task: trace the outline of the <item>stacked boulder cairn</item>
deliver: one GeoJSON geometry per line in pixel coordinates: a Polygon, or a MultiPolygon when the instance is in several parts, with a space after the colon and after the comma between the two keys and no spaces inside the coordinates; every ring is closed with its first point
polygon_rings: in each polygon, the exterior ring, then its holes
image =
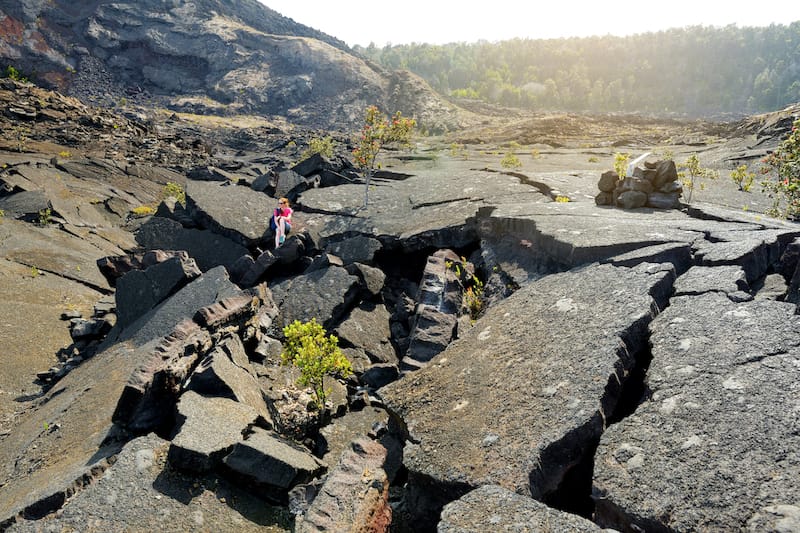
{"type": "Polygon", "coordinates": [[[644,162],[644,168],[635,167],[629,172],[629,176],[620,177],[616,171],[608,171],[603,173],[598,183],[599,192],[595,198],[596,205],[609,205],[629,209],[648,207],[662,209],[671,209],[679,207],[679,199],[682,194],[682,187],[674,160],[661,160],[653,163],[649,162],[644,162]]]}

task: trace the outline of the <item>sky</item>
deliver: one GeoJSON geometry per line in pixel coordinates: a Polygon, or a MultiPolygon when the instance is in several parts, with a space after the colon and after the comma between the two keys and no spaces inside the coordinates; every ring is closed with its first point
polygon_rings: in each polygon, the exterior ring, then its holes
{"type": "Polygon", "coordinates": [[[285,16],[342,40],[351,46],[398,44],[418,43],[441,44],[456,42],[498,41],[516,38],[549,38],[615,35],[621,36],[695,25],[712,26],[767,26],[772,23],[785,24],[800,20],[800,0],[728,0],[724,3],[713,0],[668,0],[664,2],[651,2],[639,0],[592,0],[586,1],[560,0],[541,2],[533,0],[458,0],[259,0],[264,4],[285,16]]]}

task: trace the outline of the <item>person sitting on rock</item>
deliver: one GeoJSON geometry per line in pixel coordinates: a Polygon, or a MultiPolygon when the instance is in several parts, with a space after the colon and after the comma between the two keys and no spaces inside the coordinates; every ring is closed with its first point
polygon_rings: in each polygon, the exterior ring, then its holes
{"type": "Polygon", "coordinates": [[[270,221],[270,226],[275,233],[275,247],[277,248],[284,243],[286,234],[290,233],[291,227],[291,219],[293,211],[289,206],[289,202],[287,198],[283,197],[279,199],[279,207],[275,209],[270,221]]]}

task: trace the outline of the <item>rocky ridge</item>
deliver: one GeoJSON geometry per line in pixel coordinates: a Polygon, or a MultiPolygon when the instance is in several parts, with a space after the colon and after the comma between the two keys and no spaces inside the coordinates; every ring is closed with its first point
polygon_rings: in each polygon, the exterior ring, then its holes
{"type": "MultiPolygon", "coordinates": [[[[425,159],[391,163],[392,172],[376,177],[371,208],[362,210],[363,184],[344,182],[316,188],[301,179],[294,191],[297,230],[275,251],[262,214],[273,205],[278,176],[267,163],[290,157],[275,149],[267,155],[233,151],[234,138],[197,152],[176,150],[168,169],[157,162],[182,135],[156,135],[133,162],[100,157],[89,133],[70,147],[91,156],[52,156],[62,149],[39,110],[27,123],[33,133],[22,152],[7,138],[2,201],[21,205],[31,191],[39,196],[29,209],[9,210],[0,224],[4,279],[67,294],[81,286],[98,331],[94,337],[77,336],[78,320],[51,329],[70,332],[70,360],[17,398],[0,431],[0,524],[9,531],[138,527],[144,531],[201,528],[316,531],[346,522],[371,529],[469,531],[497,528],[518,513],[529,523],[561,524],[571,530],[797,528],[797,435],[792,429],[794,374],[797,366],[798,226],[704,203],[671,210],[601,208],[571,187],[596,186],[600,172],[574,168],[556,176],[498,172],[467,161],[438,169],[425,159]],[[357,374],[348,381],[331,381],[331,402],[323,415],[308,408],[309,392],[296,387],[294,370],[279,365],[283,324],[315,317],[338,334],[357,374]],[[483,279],[486,307],[474,323],[462,303],[470,272],[483,279]],[[185,184],[186,206],[160,198],[163,184],[176,178],[185,184]],[[147,202],[159,202],[156,214],[136,219],[132,209],[147,202]],[[553,202],[557,192],[575,201],[553,202]]],[[[324,160],[294,169],[299,174],[348,176],[347,168],[324,160]]],[[[120,148],[139,139],[136,127],[124,135],[108,113],[120,148]]],[[[8,90],[30,100],[33,88],[16,84],[8,90]]],[[[178,132],[196,127],[178,119],[167,125],[178,132]]]]}
{"type": "Polygon", "coordinates": [[[431,132],[455,128],[474,120],[473,115],[441,99],[423,80],[409,73],[389,73],[355,55],[343,42],[288,19],[255,0],[232,3],[215,0],[164,3],[155,1],[70,3],[62,0],[44,1],[0,2],[0,56],[41,83],[96,105],[118,106],[136,103],[198,114],[282,116],[295,124],[330,130],[350,130],[362,120],[363,109],[372,104],[418,118],[431,132]]]}

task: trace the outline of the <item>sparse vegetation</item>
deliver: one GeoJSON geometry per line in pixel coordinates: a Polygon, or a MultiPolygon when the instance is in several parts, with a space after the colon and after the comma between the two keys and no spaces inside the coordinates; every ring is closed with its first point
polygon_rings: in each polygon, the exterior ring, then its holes
{"type": "Polygon", "coordinates": [[[179,184],[173,182],[169,182],[162,188],[162,198],[166,198],[173,197],[182,205],[186,206],[186,197],[184,188],[179,184]]]}
{"type": "Polygon", "coordinates": [[[364,173],[365,181],[365,194],[364,207],[368,206],[369,184],[375,169],[381,167],[377,162],[378,153],[389,144],[409,145],[416,123],[414,119],[403,117],[400,111],[395,113],[390,121],[375,105],[366,108],[364,125],[353,152],[356,164],[364,173]]]}
{"type": "Polygon", "coordinates": [[[571,201],[569,197],[561,195],[557,195],[554,201],[558,203],[568,203],[571,201]]]}
{"type": "Polygon", "coordinates": [[[8,65],[5,70],[4,77],[17,81],[22,82],[29,82],[28,77],[25,76],[16,68],[14,66],[8,65]]]}
{"type": "Polygon", "coordinates": [[[696,154],[691,154],[684,163],[678,166],[684,170],[678,172],[678,176],[682,179],[682,183],[685,189],[688,189],[687,203],[691,203],[692,194],[697,182],[698,180],[701,191],[705,189],[705,183],[699,180],[706,179],[714,180],[719,176],[718,172],[713,170],[701,167],[700,162],[696,154]]]}
{"type": "Polygon", "coordinates": [[[70,151],[66,150],[63,150],[58,153],[59,157],[64,158],[68,158],[72,157],[72,153],[70,151]]]}
{"type": "Polygon", "coordinates": [[[50,208],[39,210],[38,215],[38,224],[41,226],[47,226],[52,222],[51,217],[52,217],[52,213],[50,208]]]}
{"type": "Polygon", "coordinates": [[[150,206],[146,206],[142,205],[144,206],[139,206],[132,209],[131,213],[134,217],[139,218],[152,215],[156,212],[156,209],[150,206]]]}
{"type": "Polygon", "coordinates": [[[501,160],[500,163],[503,168],[521,168],[522,164],[520,160],[513,150],[508,150],[505,154],[501,160]]]}
{"type": "Polygon", "coordinates": [[[626,153],[618,153],[620,152],[614,154],[614,162],[613,167],[619,178],[622,179],[625,177],[630,158],[630,154],[626,153]]]}
{"type": "Polygon", "coordinates": [[[297,320],[282,329],[286,339],[281,357],[283,364],[292,364],[300,370],[300,377],[297,382],[301,386],[311,386],[315,400],[315,406],[320,410],[324,409],[328,393],[325,389],[323,381],[326,375],[345,378],[353,374],[351,365],[338,346],[338,338],[333,335],[327,335],[323,327],[313,319],[308,322],[302,323],[297,320]]]}
{"type": "Polygon", "coordinates": [[[316,137],[311,139],[308,146],[301,154],[299,159],[302,161],[311,157],[316,154],[319,154],[327,158],[332,158],[333,156],[336,143],[334,139],[330,136],[320,137],[316,137]]]}
{"type": "Polygon", "coordinates": [[[739,190],[745,192],[749,192],[755,178],[755,173],[749,172],[746,164],[744,164],[739,166],[729,174],[731,178],[737,185],[739,190]]]}

